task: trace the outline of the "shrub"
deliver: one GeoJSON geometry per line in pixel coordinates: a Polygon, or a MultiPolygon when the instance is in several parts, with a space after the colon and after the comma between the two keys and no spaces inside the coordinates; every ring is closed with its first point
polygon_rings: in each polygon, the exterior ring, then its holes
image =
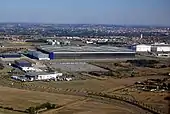
{"type": "Polygon", "coordinates": [[[56,104],[52,104],[48,102],[46,103],[44,103],[39,106],[33,107],[29,107],[29,108],[25,110],[25,112],[31,114],[35,114],[41,109],[47,109],[47,110],[51,109],[55,109],[57,107],[58,108],[61,106],[56,106],[56,104]]]}
{"type": "Polygon", "coordinates": [[[10,110],[14,110],[13,109],[12,107],[4,107],[4,109],[10,110]]]}
{"type": "Polygon", "coordinates": [[[4,69],[3,63],[2,65],[0,62],[0,70],[4,69]]]}
{"type": "Polygon", "coordinates": [[[169,102],[170,98],[169,96],[168,96],[164,98],[164,100],[168,100],[169,102]]]}
{"type": "Polygon", "coordinates": [[[43,104],[39,107],[42,108],[52,109],[56,108],[56,104],[52,104],[48,102],[43,104]]]}
{"type": "Polygon", "coordinates": [[[51,108],[53,109],[56,108],[56,104],[51,104],[51,108]]]}
{"type": "Polygon", "coordinates": [[[36,114],[37,112],[35,108],[36,107],[29,107],[27,110],[26,108],[26,112],[30,114],[36,114]]]}
{"type": "Polygon", "coordinates": [[[166,68],[168,66],[164,65],[161,65],[160,68],[166,68]]]}

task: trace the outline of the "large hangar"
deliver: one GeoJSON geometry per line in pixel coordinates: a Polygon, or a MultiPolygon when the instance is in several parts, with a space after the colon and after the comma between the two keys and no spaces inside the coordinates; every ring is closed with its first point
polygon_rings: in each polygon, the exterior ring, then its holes
{"type": "Polygon", "coordinates": [[[135,52],[131,50],[124,48],[116,47],[106,46],[102,46],[96,47],[98,46],[83,46],[79,47],[75,46],[65,46],[61,47],[53,46],[42,46],[38,48],[38,50],[49,54],[50,59],[106,59],[123,58],[135,57],[135,52]]]}

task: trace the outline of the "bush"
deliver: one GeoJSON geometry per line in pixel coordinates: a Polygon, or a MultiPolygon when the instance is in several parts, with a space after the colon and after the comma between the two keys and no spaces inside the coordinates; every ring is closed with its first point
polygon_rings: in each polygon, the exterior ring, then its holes
{"type": "Polygon", "coordinates": [[[154,67],[154,64],[156,64],[160,62],[156,60],[148,60],[143,59],[139,60],[128,60],[125,62],[130,63],[133,65],[141,67],[154,67]]]}
{"type": "Polygon", "coordinates": [[[4,107],[4,109],[10,110],[14,110],[13,109],[12,107],[4,107]]]}
{"type": "Polygon", "coordinates": [[[119,64],[118,63],[114,63],[114,66],[119,66],[119,64]]]}
{"type": "Polygon", "coordinates": [[[56,106],[56,104],[52,104],[48,102],[46,103],[44,103],[39,106],[33,107],[29,107],[29,108],[25,110],[25,112],[31,114],[35,114],[41,109],[47,109],[47,110],[51,109],[55,109],[57,107],[59,108],[60,106],[56,106]]]}
{"type": "Polygon", "coordinates": [[[167,68],[167,66],[165,65],[161,65],[160,68],[167,68]]]}
{"type": "Polygon", "coordinates": [[[56,108],[56,104],[51,104],[51,108],[53,109],[56,108]]]}
{"type": "Polygon", "coordinates": [[[0,63],[0,70],[3,70],[4,68],[3,64],[0,63]]]}
{"type": "Polygon", "coordinates": [[[30,114],[36,114],[37,112],[35,108],[36,107],[29,107],[27,110],[26,108],[26,112],[30,114]]]}
{"type": "Polygon", "coordinates": [[[46,103],[45,103],[41,105],[38,107],[35,108],[41,109],[45,108],[49,109],[53,109],[56,108],[56,104],[52,104],[48,102],[46,103]]]}
{"type": "Polygon", "coordinates": [[[48,102],[43,105],[48,109],[51,109],[51,103],[48,102]]]}
{"type": "Polygon", "coordinates": [[[166,100],[170,101],[170,97],[168,96],[163,99],[166,100]]]}

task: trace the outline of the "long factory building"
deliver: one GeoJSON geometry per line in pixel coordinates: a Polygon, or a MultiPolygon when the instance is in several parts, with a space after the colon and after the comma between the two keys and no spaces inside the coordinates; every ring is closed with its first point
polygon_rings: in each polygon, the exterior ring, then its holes
{"type": "Polygon", "coordinates": [[[130,58],[135,57],[135,52],[129,49],[117,47],[105,46],[98,46],[100,47],[94,46],[83,46],[79,47],[75,46],[65,46],[61,47],[55,46],[42,46],[38,48],[38,51],[49,54],[49,58],[52,59],[106,59],[123,58],[130,58]]]}

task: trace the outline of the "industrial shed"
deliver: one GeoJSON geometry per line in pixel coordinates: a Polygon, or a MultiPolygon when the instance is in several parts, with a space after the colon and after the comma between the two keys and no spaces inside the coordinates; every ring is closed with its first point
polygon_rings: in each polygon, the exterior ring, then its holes
{"type": "Polygon", "coordinates": [[[120,58],[124,58],[135,57],[135,52],[129,49],[117,47],[105,46],[98,46],[100,47],[94,46],[84,46],[80,47],[74,46],[65,46],[61,47],[53,46],[41,46],[41,47],[37,49],[43,52],[49,54],[50,59],[109,59],[120,58]]]}

